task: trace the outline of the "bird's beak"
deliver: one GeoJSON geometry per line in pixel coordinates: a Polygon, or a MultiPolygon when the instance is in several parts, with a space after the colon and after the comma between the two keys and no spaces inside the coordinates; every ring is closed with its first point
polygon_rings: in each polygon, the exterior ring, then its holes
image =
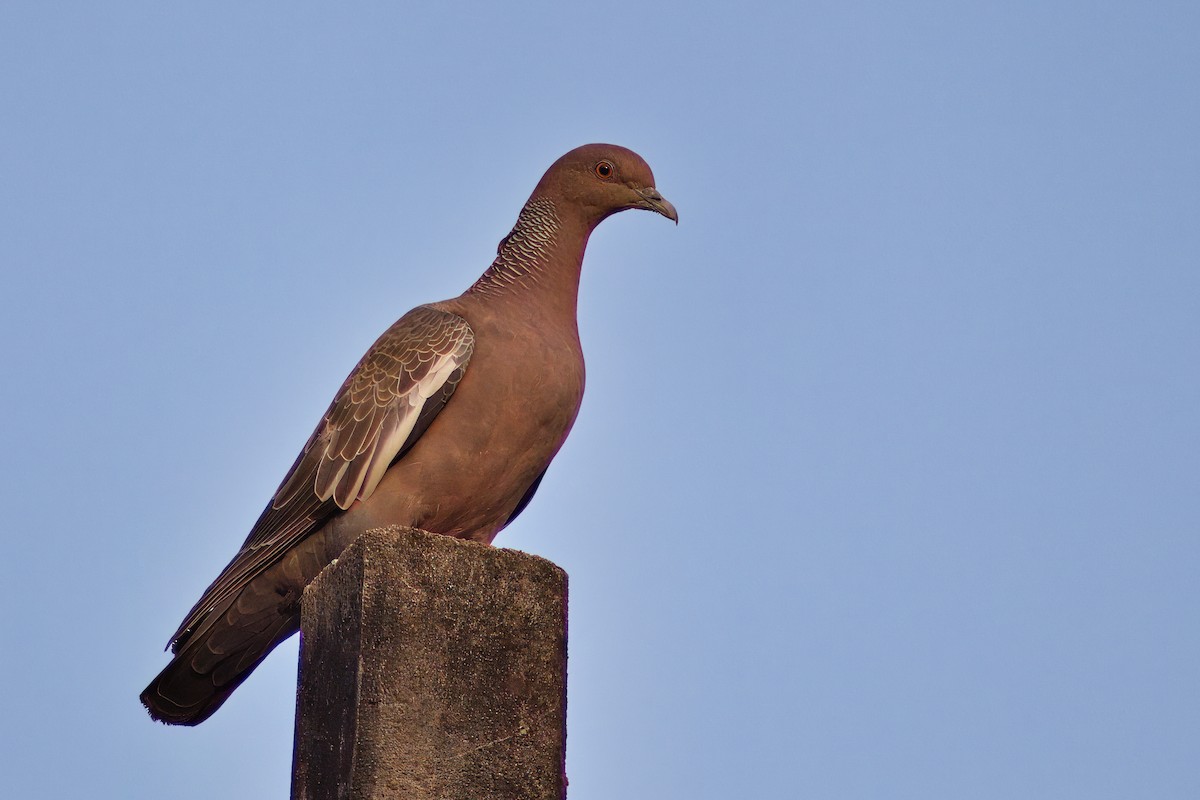
{"type": "Polygon", "coordinates": [[[668,201],[653,187],[647,187],[636,191],[641,198],[641,202],[636,207],[654,211],[673,221],[678,225],[678,214],[674,206],[668,201]]]}

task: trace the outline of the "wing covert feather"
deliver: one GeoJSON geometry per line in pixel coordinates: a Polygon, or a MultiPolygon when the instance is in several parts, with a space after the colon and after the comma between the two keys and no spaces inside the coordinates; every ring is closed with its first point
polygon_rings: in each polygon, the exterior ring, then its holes
{"type": "Polygon", "coordinates": [[[443,396],[441,407],[461,378],[473,348],[474,337],[466,321],[455,315],[422,305],[404,317],[378,340],[349,376],[293,468],[276,493],[272,506],[279,510],[307,492],[309,479],[316,497],[323,501],[332,498],[340,510],[348,508],[356,499],[366,499],[376,487],[387,465],[411,445],[417,424],[430,397],[443,396]]]}

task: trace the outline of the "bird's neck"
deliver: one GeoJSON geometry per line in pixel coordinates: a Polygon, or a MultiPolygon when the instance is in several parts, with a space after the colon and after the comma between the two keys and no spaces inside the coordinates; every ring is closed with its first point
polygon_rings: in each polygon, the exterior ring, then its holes
{"type": "Polygon", "coordinates": [[[588,238],[594,226],[583,220],[565,218],[559,214],[553,202],[547,199],[532,198],[524,206],[513,229],[500,243],[495,260],[467,293],[499,298],[511,298],[527,304],[531,296],[542,295],[538,305],[554,312],[575,315],[582,262],[588,238]]]}

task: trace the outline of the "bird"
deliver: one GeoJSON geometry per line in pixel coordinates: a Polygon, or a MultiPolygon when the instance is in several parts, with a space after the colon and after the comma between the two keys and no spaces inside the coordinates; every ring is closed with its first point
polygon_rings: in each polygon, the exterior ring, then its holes
{"type": "Polygon", "coordinates": [[[658,192],[650,166],[634,151],[612,144],[590,144],[571,150],[553,163],[538,182],[487,270],[458,298],[416,306],[385,331],[351,371],[235,556],[202,595],[167,643],[174,657],[139,697],[153,719],[172,725],[197,725],[210,717],[275,647],[299,630],[300,602],[305,587],[365,530],[398,524],[488,544],[526,508],[575,422],[584,392],[585,368],[578,330],[577,305],[581,270],[588,238],[599,223],[614,213],[636,208],[655,212],[678,224],[678,211],[658,192]]]}

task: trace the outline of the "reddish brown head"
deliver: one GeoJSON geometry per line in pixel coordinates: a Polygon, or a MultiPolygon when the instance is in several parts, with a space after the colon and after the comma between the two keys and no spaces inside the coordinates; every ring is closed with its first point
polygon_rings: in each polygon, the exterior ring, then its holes
{"type": "Polygon", "coordinates": [[[612,214],[627,209],[642,209],[654,211],[678,223],[678,215],[673,205],[662,197],[655,187],[653,173],[645,161],[631,150],[612,144],[589,144],[572,150],[557,160],[547,171],[535,189],[531,199],[546,199],[554,202],[560,214],[567,208],[579,209],[590,228],[612,214]]]}

